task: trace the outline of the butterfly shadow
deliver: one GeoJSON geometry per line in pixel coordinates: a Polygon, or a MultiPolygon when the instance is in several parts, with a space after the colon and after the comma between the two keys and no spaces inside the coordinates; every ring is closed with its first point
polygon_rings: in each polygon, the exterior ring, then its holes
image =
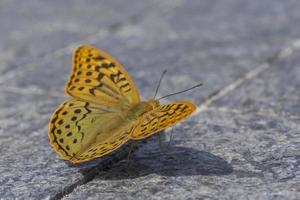
{"type": "Polygon", "coordinates": [[[201,151],[191,148],[182,147],[178,147],[174,146],[168,148],[167,152],[164,153],[159,150],[153,153],[148,153],[145,155],[146,152],[139,152],[135,155],[132,156],[129,163],[126,161],[122,161],[113,165],[110,169],[100,172],[96,178],[100,179],[111,180],[115,180],[135,178],[145,176],[152,174],[157,174],[163,176],[171,176],[175,177],[184,176],[205,175],[212,176],[218,176],[231,174],[233,170],[232,166],[226,161],[222,158],[205,151],[201,151]]]}

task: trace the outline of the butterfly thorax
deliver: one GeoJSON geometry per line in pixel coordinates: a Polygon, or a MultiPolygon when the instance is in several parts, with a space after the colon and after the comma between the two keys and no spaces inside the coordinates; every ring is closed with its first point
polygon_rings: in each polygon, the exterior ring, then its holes
{"type": "Polygon", "coordinates": [[[127,114],[126,118],[132,120],[132,119],[136,119],[138,118],[144,114],[154,109],[160,105],[158,100],[152,99],[151,99],[147,101],[142,101],[136,104],[130,108],[127,114]]]}

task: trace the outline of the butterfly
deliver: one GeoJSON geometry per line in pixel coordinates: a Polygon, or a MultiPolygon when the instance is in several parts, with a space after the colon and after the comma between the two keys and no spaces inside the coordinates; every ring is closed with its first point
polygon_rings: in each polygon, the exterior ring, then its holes
{"type": "Polygon", "coordinates": [[[175,102],[164,105],[160,105],[159,100],[154,98],[146,101],[141,101],[139,94],[135,85],[128,73],[116,59],[103,51],[91,46],[84,45],[77,48],[74,52],[72,62],[72,71],[65,87],[65,92],[72,97],[60,105],[54,112],[49,123],[48,135],[50,139],[50,144],[59,155],[64,159],[74,163],[80,163],[104,156],[117,149],[130,140],[141,140],[177,123],[189,116],[196,108],[195,104],[188,102],[175,102]]]}

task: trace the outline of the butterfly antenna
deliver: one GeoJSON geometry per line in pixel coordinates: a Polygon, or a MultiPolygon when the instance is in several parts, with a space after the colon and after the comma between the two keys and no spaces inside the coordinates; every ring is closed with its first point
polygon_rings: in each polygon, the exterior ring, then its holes
{"type": "Polygon", "coordinates": [[[156,89],[155,94],[153,98],[154,100],[157,94],[162,80],[164,76],[167,71],[168,70],[164,70],[161,75],[159,80],[158,85],[156,89]]]}
{"type": "Polygon", "coordinates": [[[158,100],[169,97],[170,96],[176,95],[182,93],[186,92],[195,88],[199,87],[203,85],[204,84],[200,83],[192,87],[185,90],[174,93],[172,93],[170,94],[159,98],[158,100]]]}

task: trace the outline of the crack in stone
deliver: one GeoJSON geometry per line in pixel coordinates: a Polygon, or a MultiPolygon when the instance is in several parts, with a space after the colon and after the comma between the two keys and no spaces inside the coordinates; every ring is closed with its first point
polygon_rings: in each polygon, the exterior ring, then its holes
{"type": "Polygon", "coordinates": [[[81,44],[88,43],[88,44],[95,43],[99,38],[103,38],[118,31],[120,29],[126,24],[135,23],[145,11],[144,10],[140,13],[127,18],[129,19],[125,21],[127,22],[117,22],[105,28],[100,29],[96,33],[84,38],[84,39],[74,42],[62,48],[57,49],[51,52],[45,54],[37,58],[32,62],[25,63],[21,65],[20,65],[13,70],[6,73],[0,76],[0,83],[5,83],[5,81],[16,76],[24,73],[24,72],[33,70],[37,67],[40,62],[47,60],[55,59],[56,58],[72,52],[75,47],[81,44]],[[18,70],[21,66],[23,70],[18,70]]]}
{"type": "MultiPolygon", "coordinates": [[[[52,196],[48,199],[53,200],[59,200],[64,198],[64,196],[69,194],[73,192],[76,187],[83,185],[93,180],[97,175],[110,169],[112,165],[118,163],[122,160],[128,155],[128,151],[125,149],[129,150],[129,145],[131,144],[127,144],[123,148],[119,150],[108,158],[102,161],[98,164],[92,167],[87,169],[79,170],[82,175],[84,176],[73,183],[63,188],[53,196],[52,196]]],[[[131,152],[135,151],[139,148],[136,145],[135,147],[131,152]]]]}
{"type": "Polygon", "coordinates": [[[45,95],[53,97],[58,97],[60,98],[65,97],[65,94],[51,91],[52,92],[46,92],[42,89],[35,87],[34,88],[30,87],[23,87],[23,88],[11,86],[7,86],[3,87],[0,87],[1,90],[7,92],[16,93],[14,94],[30,95],[43,96],[45,95]]]}
{"type": "MultiPolygon", "coordinates": [[[[265,117],[280,118],[285,117],[283,118],[296,119],[300,119],[300,117],[283,111],[277,112],[272,111],[274,110],[269,110],[261,109],[257,111],[258,110],[246,109],[237,109],[220,106],[221,107],[209,107],[204,111],[215,111],[225,113],[244,114],[250,113],[265,117]]],[[[203,110],[202,112],[204,112],[203,110]]]]}
{"type": "Polygon", "coordinates": [[[226,95],[231,91],[232,91],[237,88],[244,82],[247,80],[251,80],[252,79],[271,67],[274,63],[282,59],[284,59],[291,55],[293,51],[300,48],[300,38],[297,38],[287,47],[281,50],[280,50],[272,56],[269,57],[264,61],[256,66],[253,70],[251,70],[247,73],[241,77],[236,79],[236,80],[224,87],[210,95],[207,99],[205,99],[203,103],[199,105],[195,113],[196,114],[197,114],[204,111],[208,109],[209,105],[210,105],[215,101],[226,95]]]}

